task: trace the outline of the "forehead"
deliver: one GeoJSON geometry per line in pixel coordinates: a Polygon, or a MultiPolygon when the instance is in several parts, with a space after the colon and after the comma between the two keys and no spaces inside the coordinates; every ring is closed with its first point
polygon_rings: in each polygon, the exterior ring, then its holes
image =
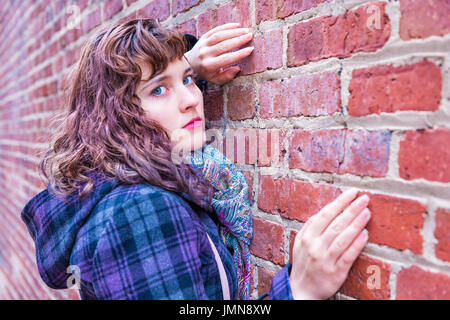
{"type": "MultiPolygon", "coordinates": [[[[190,66],[185,57],[184,56],[180,59],[176,59],[168,64],[168,65],[164,71],[159,74],[158,75],[158,76],[165,75],[181,73],[188,67],[190,66]]],[[[150,80],[150,76],[152,75],[153,71],[152,65],[148,63],[143,61],[138,61],[138,65],[139,65],[142,71],[142,76],[141,81],[146,81],[150,80]]],[[[155,77],[155,75],[152,76],[155,77]]]]}

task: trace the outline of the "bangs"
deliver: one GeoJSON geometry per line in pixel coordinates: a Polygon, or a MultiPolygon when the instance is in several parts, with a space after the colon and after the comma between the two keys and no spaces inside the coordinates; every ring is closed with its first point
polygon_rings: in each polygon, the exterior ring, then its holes
{"type": "Polygon", "coordinates": [[[152,72],[150,78],[155,76],[163,72],[172,61],[182,58],[187,49],[187,44],[184,39],[182,33],[176,30],[162,28],[159,24],[157,20],[151,19],[135,19],[124,24],[123,28],[128,31],[121,37],[117,47],[119,56],[126,56],[135,61],[141,61],[147,63],[152,66],[152,72]]]}

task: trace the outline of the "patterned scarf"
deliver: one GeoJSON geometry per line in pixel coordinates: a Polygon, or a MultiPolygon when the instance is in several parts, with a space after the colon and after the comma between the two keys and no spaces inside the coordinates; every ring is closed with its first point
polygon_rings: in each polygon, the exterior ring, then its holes
{"type": "Polygon", "coordinates": [[[184,154],[185,163],[201,170],[201,174],[218,190],[213,194],[212,205],[220,223],[219,228],[219,233],[223,241],[227,247],[233,250],[233,259],[237,270],[238,288],[238,299],[245,300],[249,299],[250,282],[251,274],[250,253],[249,246],[253,233],[251,212],[248,197],[248,186],[242,173],[236,167],[225,155],[215,148],[206,143],[200,148],[189,153],[184,154]]]}

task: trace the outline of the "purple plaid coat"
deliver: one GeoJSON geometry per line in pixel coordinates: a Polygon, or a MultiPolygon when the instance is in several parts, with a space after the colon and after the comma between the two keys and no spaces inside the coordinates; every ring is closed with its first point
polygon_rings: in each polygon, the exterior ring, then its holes
{"type": "MultiPolygon", "coordinates": [[[[180,194],[148,184],[123,185],[114,180],[108,180],[96,176],[93,192],[80,201],[75,194],[63,201],[45,189],[31,199],[23,209],[21,216],[35,242],[37,263],[40,275],[47,285],[56,289],[67,288],[77,279],[81,299],[223,299],[218,268],[206,232],[211,237],[221,257],[226,273],[232,299],[237,297],[237,272],[232,260],[232,254],[219,238],[215,216],[185,198],[180,194]]],[[[274,278],[269,292],[260,297],[267,296],[271,299],[293,299],[289,283],[290,264],[287,264],[274,278]]]]}

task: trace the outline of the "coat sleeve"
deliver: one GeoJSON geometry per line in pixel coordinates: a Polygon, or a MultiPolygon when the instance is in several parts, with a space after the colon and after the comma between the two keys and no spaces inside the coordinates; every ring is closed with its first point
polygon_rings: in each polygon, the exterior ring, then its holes
{"type": "Polygon", "coordinates": [[[206,294],[200,271],[201,263],[199,256],[200,246],[199,233],[186,207],[172,195],[159,191],[135,197],[125,202],[114,212],[97,244],[92,264],[93,268],[92,282],[97,299],[150,299],[158,300],[185,299],[200,300],[208,298],[206,294]]]}
{"type": "Polygon", "coordinates": [[[258,298],[258,300],[262,300],[263,298],[268,297],[268,300],[294,300],[293,298],[292,291],[290,286],[289,277],[292,265],[289,263],[280,270],[275,276],[272,281],[270,289],[268,293],[265,293],[258,298]]]}

